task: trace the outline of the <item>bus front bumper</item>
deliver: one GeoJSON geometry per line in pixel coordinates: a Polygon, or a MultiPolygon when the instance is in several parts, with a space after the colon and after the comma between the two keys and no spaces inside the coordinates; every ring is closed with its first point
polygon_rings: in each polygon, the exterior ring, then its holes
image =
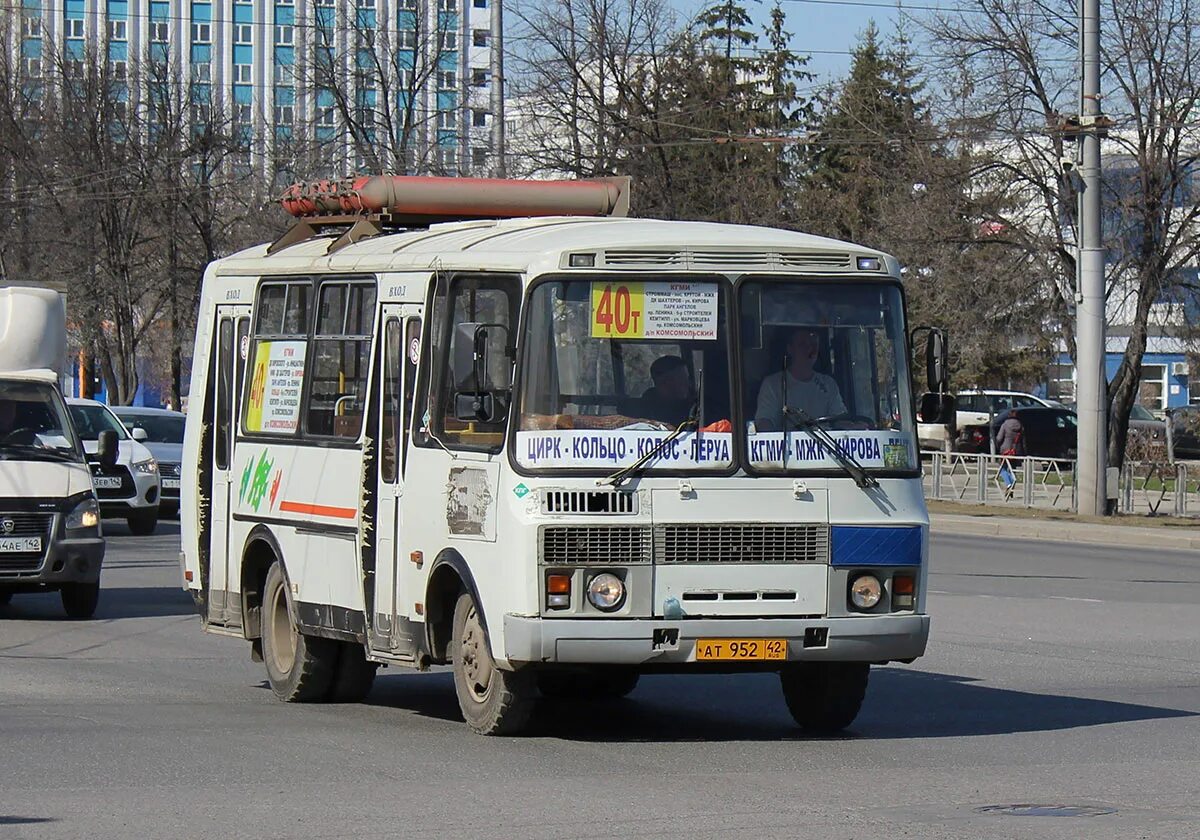
{"type": "Polygon", "coordinates": [[[505,651],[509,663],[619,664],[624,665],[667,666],[696,663],[696,641],[704,639],[785,639],[788,643],[787,661],[839,661],[880,663],[890,661],[910,661],[924,654],[929,632],[929,616],[915,614],[793,619],[642,619],[628,620],[535,618],[508,614],[504,617],[505,651]]]}

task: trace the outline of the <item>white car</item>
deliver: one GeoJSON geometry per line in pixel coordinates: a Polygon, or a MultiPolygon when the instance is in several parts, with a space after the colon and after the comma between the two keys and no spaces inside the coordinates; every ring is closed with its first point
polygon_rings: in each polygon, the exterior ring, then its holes
{"type": "Polygon", "coordinates": [[[83,443],[90,465],[93,483],[103,517],[124,517],[131,531],[138,535],[149,535],[156,529],[159,514],[160,480],[157,463],[149,449],[133,437],[107,406],[97,401],[82,399],[68,399],[68,408],[76,430],[83,443]],[[115,465],[110,468],[103,467],[96,457],[99,433],[108,430],[114,431],[118,439],[119,454],[115,465]]]}
{"type": "MultiPolygon", "coordinates": [[[[1060,404],[1023,392],[1000,390],[970,390],[959,392],[956,396],[956,426],[959,430],[969,425],[986,425],[995,417],[1001,415],[1010,408],[1041,407],[1061,407],[1060,404]]],[[[944,426],[936,424],[917,423],[920,444],[923,449],[945,450],[946,430],[944,426]]]]}

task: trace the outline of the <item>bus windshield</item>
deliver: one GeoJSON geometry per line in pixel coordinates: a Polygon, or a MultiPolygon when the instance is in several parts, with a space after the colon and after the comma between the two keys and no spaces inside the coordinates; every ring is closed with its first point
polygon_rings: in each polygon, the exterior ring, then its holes
{"type": "Polygon", "coordinates": [[[917,467],[902,296],[894,284],[747,279],[739,287],[743,425],[748,466],[757,471],[840,470],[838,461],[806,427],[814,421],[827,430],[843,452],[867,469],[911,470],[917,467]]]}
{"type": "Polygon", "coordinates": [[[523,469],[577,468],[605,471],[631,465],[682,427],[684,433],[675,435],[646,466],[652,471],[726,470],[733,467],[731,357],[728,323],[728,282],[717,279],[664,277],[656,279],[575,279],[540,283],[531,291],[524,346],[515,459],[523,469]]]}

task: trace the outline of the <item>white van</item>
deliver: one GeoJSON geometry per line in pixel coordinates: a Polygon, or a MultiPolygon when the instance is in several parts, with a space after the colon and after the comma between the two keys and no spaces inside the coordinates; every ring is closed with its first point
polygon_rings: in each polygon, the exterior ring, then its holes
{"type": "MultiPolygon", "coordinates": [[[[58,387],[58,370],[66,355],[64,306],[60,295],[47,289],[0,287],[0,608],[17,593],[58,590],[67,614],[73,618],[89,618],[96,610],[105,544],[101,534],[98,505],[84,452],[58,387]]],[[[99,442],[99,460],[112,464],[117,450],[114,437],[106,434],[99,442]]]]}

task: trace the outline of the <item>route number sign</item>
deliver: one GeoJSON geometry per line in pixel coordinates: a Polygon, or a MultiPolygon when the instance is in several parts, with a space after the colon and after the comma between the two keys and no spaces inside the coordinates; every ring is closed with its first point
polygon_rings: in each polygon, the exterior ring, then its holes
{"type": "Polygon", "coordinates": [[[614,339],[685,339],[714,340],[717,336],[719,291],[715,283],[618,281],[614,282],[595,281],[591,285],[591,337],[614,339]]]}

